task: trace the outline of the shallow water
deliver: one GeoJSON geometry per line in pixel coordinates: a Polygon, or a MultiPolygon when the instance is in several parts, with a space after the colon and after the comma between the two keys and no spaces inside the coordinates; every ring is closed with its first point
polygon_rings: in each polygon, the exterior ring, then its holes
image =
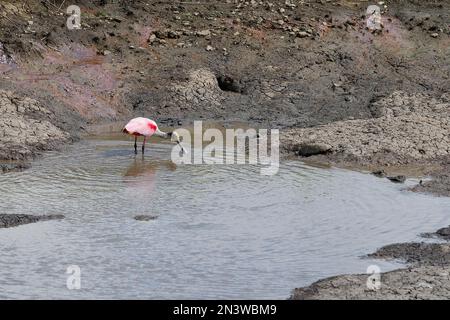
{"type": "Polygon", "coordinates": [[[384,271],[397,267],[394,263],[360,258],[380,246],[394,242],[419,240],[417,234],[447,225],[450,200],[408,192],[406,186],[352,171],[311,167],[296,161],[283,161],[276,176],[261,176],[258,166],[226,165],[173,165],[170,161],[171,144],[149,144],[145,158],[132,154],[132,142],[118,139],[92,139],[75,144],[60,152],[52,152],[34,163],[31,169],[23,172],[0,175],[0,213],[65,214],[65,220],[43,222],[0,230],[0,298],[143,298],[176,299],[213,298],[286,299],[294,287],[303,286],[321,278],[342,273],[365,273],[369,265],[376,264],[384,271]],[[68,265],[78,265],[81,269],[81,290],[69,290],[66,286],[68,265]],[[159,215],[155,221],[135,221],[133,216],[143,214],[159,215]]]}

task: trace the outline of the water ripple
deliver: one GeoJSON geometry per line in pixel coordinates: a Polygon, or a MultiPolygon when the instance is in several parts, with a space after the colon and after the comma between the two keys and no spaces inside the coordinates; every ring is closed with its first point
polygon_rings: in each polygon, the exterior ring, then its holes
{"type": "MultiPolygon", "coordinates": [[[[182,298],[286,298],[293,287],[305,285],[327,275],[351,272],[364,272],[371,262],[357,258],[384,244],[417,239],[416,233],[446,225],[450,200],[406,192],[402,186],[371,176],[340,169],[311,167],[297,161],[287,161],[281,164],[278,175],[262,176],[258,165],[175,165],[170,160],[171,144],[149,144],[145,157],[133,154],[132,142],[112,139],[96,139],[77,143],[63,152],[52,152],[34,163],[30,170],[2,175],[0,182],[0,212],[42,214],[63,213],[67,219],[0,230],[0,245],[3,253],[0,265],[1,298],[182,298]],[[70,263],[82,267],[84,289],[76,292],[65,289],[65,270],[70,263]],[[148,222],[136,221],[132,217],[142,214],[156,215],[157,219],[148,222]]],[[[383,268],[394,268],[394,264],[379,262],[383,268]]]]}

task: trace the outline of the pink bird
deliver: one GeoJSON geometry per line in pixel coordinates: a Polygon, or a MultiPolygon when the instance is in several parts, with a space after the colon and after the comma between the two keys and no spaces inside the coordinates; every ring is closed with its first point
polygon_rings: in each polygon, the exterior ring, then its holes
{"type": "Polygon", "coordinates": [[[178,144],[183,152],[185,152],[184,148],[181,145],[179,135],[175,131],[166,133],[159,130],[158,126],[155,121],[147,118],[139,117],[133,119],[129,121],[122,131],[124,133],[131,135],[135,137],[135,142],[134,146],[135,150],[135,154],[137,154],[137,138],[142,135],[144,138],[142,146],[142,153],[144,154],[146,140],[153,135],[155,135],[166,139],[170,139],[178,144]]]}

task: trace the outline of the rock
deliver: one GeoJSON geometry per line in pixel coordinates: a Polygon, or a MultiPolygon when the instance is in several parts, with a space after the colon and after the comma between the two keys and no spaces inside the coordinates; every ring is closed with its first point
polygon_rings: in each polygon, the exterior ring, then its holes
{"type": "Polygon", "coordinates": [[[157,37],[155,34],[151,34],[148,41],[149,41],[150,45],[151,44],[156,41],[157,37]]]}
{"type": "Polygon", "coordinates": [[[429,35],[432,36],[430,37],[436,38],[440,35],[437,33],[433,33],[429,35]]]}
{"type": "Polygon", "coordinates": [[[207,45],[206,50],[207,51],[213,51],[214,49],[215,48],[210,45],[207,45]]]}
{"type": "Polygon", "coordinates": [[[18,226],[24,224],[35,223],[33,222],[52,220],[58,219],[62,219],[65,217],[62,215],[45,215],[39,216],[24,214],[0,214],[0,228],[6,228],[18,226]]]}
{"type": "Polygon", "coordinates": [[[134,217],[135,220],[140,221],[147,221],[154,220],[158,218],[158,216],[154,215],[138,215],[134,217]]]}
{"type": "Polygon", "coordinates": [[[167,37],[170,39],[175,39],[180,38],[180,37],[182,33],[177,31],[169,30],[167,33],[167,37]]]}
{"type": "Polygon", "coordinates": [[[372,172],[372,174],[378,177],[382,178],[386,176],[386,175],[385,171],[381,169],[382,170],[377,170],[372,172]]]}
{"type": "Polygon", "coordinates": [[[297,37],[303,38],[308,37],[308,33],[304,31],[300,31],[297,35],[299,36],[297,37]]]}
{"type": "Polygon", "coordinates": [[[446,240],[450,240],[450,226],[442,228],[441,228],[436,231],[437,232],[422,233],[421,236],[425,238],[435,238],[437,237],[446,240]]]}
{"type": "Polygon", "coordinates": [[[436,231],[436,234],[447,239],[450,239],[450,226],[446,227],[440,229],[436,231]]]}
{"type": "Polygon", "coordinates": [[[387,179],[389,179],[391,181],[395,183],[404,183],[406,181],[406,177],[403,175],[399,175],[395,176],[388,176],[387,179]]]}
{"type": "Polygon", "coordinates": [[[195,34],[198,36],[204,37],[209,36],[211,35],[211,31],[208,29],[205,30],[197,31],[195,34]]]}
{"type": "Polygon", "coordinates": [[[304,157],[308,157],[314,155],[325,154],[329,152],[332,148],[330,145],[322,143],[304,143],[297,146],[296,149],[297,154],[304,157]]]}
{"type": "Polygon", "coordinates": [[[224,75],[226,76],[220,75],[222,76],[217,77],[218,83],[219,88],[224,91],[229,91],[238,93],[242,93],[243,91],[238,81],[236,81],[232,78],[230,76],[224,75]]]}

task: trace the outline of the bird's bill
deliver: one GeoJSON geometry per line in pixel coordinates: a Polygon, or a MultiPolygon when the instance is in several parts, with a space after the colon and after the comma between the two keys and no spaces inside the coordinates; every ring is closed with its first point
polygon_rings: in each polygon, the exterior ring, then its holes
{"type": "Polygon", "coordinates": [[[180,141],[177,141],[177,144],[180,146],[181,150],[181,154],[183,154],[187,153],[185,149],[181,144],[180,141]]]}

